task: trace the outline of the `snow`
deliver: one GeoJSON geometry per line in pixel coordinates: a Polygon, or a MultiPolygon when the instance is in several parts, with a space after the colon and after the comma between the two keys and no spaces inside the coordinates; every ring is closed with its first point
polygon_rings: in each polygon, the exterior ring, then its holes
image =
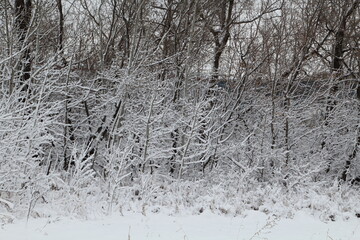
{"type": "Polygon", "coordinates": [[[259,211],[246,211],[237,217],[216,214],[206,211],[199,215],[171,215],[164,213],[150,213],[145,216],[139,213],[126,213],[122,216],[118,214],[94,220],[78,220],[67,218],[41,218],[25,220],[17,220],[12,224],[3,225],[0,229],[0,239],[23,240],[62,240],[66,239],[83,240],[146,240],[233,240],[257,240],[261,239],[274,240],[360,240],[360,219],[353,217],[326,222],[321,221],[319,217],[311,215],[305,211],[299,211],[290,218],[280,218],[274,215],[268,215],[259,211]]]}
{"type": "Polygon", "coordinates": [[[14,206],[13,203],[10,202],[4,199],[0,198],[0,203],[4,203],[6,205],[11,209],[13,209],[14,206]]]}

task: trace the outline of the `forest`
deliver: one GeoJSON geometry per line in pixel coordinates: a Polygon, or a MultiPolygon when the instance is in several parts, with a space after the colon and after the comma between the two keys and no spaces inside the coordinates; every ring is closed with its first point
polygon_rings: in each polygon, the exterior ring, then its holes
{"type": "Polygon", "coordinates": [[[165,207],[177,212],[189,209],[197,214],[209,209],[220,214],[238,214],[244,209],[275,211],[269,205],[300,209],[307,208],[325,212],[324,218],[333,219],[338,211],[360,217],[360,44],[360,0],[50,0],[0,0],[0,223],[19,217],[44,217],[50,210],[66,215],[84,216],[94,211],[105,214],[137,209],[144,214],[165,207]]]}

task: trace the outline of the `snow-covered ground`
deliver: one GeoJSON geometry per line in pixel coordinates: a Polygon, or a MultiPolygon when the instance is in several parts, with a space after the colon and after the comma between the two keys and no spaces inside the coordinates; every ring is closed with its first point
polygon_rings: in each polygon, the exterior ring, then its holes
{"type": "Polygon", "coordinates": [[[319,216],[312,216],[304,211],[300,211],[290,218],[280,218],[257,211],[247,211],[237,217],[218,215],[206,211],[199,215],[180,215],[172,216],[162,213],[152,213],[145,216],[139,213],[125,213],[124,216],[114,215],[95,220],[77,220],[66,218],[45,218],[31,219],[27,222],[23,220],[17,220],[13,223],[0,226],[0,240],[101,240],[179,240],[257,240],[261,239],[274,240],[360,240],[360,219],[353,217],[326,222],[321,221],[319,216]]]}

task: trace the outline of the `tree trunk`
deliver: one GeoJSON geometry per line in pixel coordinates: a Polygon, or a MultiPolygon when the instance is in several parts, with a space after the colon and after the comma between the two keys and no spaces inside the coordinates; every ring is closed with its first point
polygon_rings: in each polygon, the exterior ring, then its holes
{"type": "MultiPolygon", "coordinates": [[[[337,81],[341,73],[343,66],[343,59],[345,50],[344,47],[344,41],[346,36],[346,32],[347,24],[349,18],[355,11],[358,6],[360,1],[356,0],[349,4],[349,0],[346,0],[344,5],[342,14],[340,24],[335,34],[335,41],[333,47],[333,58],[331,67],[331,71],[333,74],[334,80],[337,81]]],[[[334,82],[330,89],[330,94],[326,108],[325,125],[326,127],[329,124],[328,119],[331,114],[336,106],[336,100],[333,99],[337,92],[339,87],[337,82],[334,82]]],[[[353,159],[356,155],[357,143],[355,147],[355,152],[351,154],[348,160],[346,161],[344,169],[342,173],[341,180],[345,181],[347,180],[347,176],[351,163],[353,159]]],[[[325,139],[322,143],[322,148],[324,148],[326,144],[325,139]]],[[[327,171],[327,173],[330,169],[330,163],[327,171]]]]}
{"type": "Polygon", "coordinates": [[[32,14],[31,11],[32,5],[30,0],[15,0],[15,23],[19,40],[19,45],[21,49],[19,50],[24,50],[22,57],[21,55],[22,60],[20,82],[21,80],[21,91],[28,91],[29,86],[28,82],[31,77],[30,73],[31,71],[31,54],[30,56],[31,50],[29,46],[28,47],[29,42],[27,39],[27,35],[30,24],[32,14]]]}
{"type": "Polygon", "coordinates": [[[58,53],[62,59],[62,61],[65,65],[66,62],[63,55],[63,47],[64,29],[64,18],[62,6],[62,0],[57,0],[57,4],[59,16],[59,25],[58,40],[57,38],[58,44],[58,48],[57,46],[58,53]]]}

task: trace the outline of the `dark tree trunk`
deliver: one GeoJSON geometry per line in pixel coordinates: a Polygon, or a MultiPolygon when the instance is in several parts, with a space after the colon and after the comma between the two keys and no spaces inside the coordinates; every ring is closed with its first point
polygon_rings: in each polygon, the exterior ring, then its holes
{"type": "Polygon", "coordinates": [[[31,50],[28,44],[27,36],[28,30],[30,26],[31,16],[32,16],[31,9],[32,7],[31,0],[15,0],[15,23],[19,40],[19,45],[22,51],[24,49],[22,56],[21,73],[20,79],[21,83],[21,89],[24,91],[28,91],[29,86],[28,83],[31,77],[30,72],[31,74],[31,50]]]}
{"type": "Polygon", "coordinates": [[[218,80],[219,76],[220,62],[223,51],[224,51],[230,37],[230,30],[232,18],[232,13],[234,5],[234,1],[232,0],[228,0],[230,1],[224,1],[218,14],[219,20],[221,26],[221,30],[219,31],[218,31],[214,29],[209,30],[212,32],[214,39],[215,46],[214,50],[213,69],[212,80],[218,80]]]}
{"type": "Polygon", "coordinates": [[[58,40],[58,48],[57,46],[58,53],[62,59],[62,61],[65,65],[66,62],[63,55],[63,47],[64,29],[64,18],[62,6],[62,0],[57,0],[57,5],[59,16],[59,24],[58,37],[57,42],[58,40]]]}
{"type": "MultiPolygon", "coordinates": [[[[335,81],[341,76],[341,71],[343,67],[343,59],[345,50],[344,41],[346,37],[347,23],[350,17],[355,11],[358,6],[360,1],[356,0],[351,3],[347,0],[344,3],[342,14],[338,28],[335,33],[334,38],[335,36],[335,41],[333,45],[333,57],[331,67],[331,71],[335,81]]],[[[329,116],[333,113],[335,108],[337,104],[336,100],[334,98],[337,92],[339,87],[337,82],[334,82],[330,89],[330,96],[328,97],[326,109],[325,120],[324,126],[329,126],[329,116]]],[[[344,170],[340,178],[341,180],[346,181],[348,172],[352,161],[352,156],[346,161],[344,170]]],[[[326,139],[321,143],[321,147],[325,149],[326,143],[326,139]]],[[[329,162],[326,172],[329,172],[331,167],[329,162]]]]}
{"type": "MultiPolygon", "coordinates": [[[[346,32],[347,22],[349,18],[355,11],[358,6],[360,1],[355,0],[349,8],[345,10],[341,20],[340,25],[338,30],[335,34],[335,42],[333,55],[332,70],[335,74],[335,76],[338,76],[340,71],[343,67],[344,45],[344,40],[346,36],[346,32]]],[[[342,173],[341,180],[345,182],[347,180],[350,167],[353,160],[356,156],[358,147],[360,141],[360,137],[358,134],[355,144],[354,149],[352,153],[346,161],[344,169],[342,173]]],[[[331,113],[336,105],[336,101],[332,101],[332,102],[328,104],[328,109],[327,114],[331,113]]],[[[331,90],[331,94],[335,94],[338,90],[338,86],[336,82],[331,90]]],[[[357,96],[359,101],[360,90],[358,86],[357,96]]]]}

